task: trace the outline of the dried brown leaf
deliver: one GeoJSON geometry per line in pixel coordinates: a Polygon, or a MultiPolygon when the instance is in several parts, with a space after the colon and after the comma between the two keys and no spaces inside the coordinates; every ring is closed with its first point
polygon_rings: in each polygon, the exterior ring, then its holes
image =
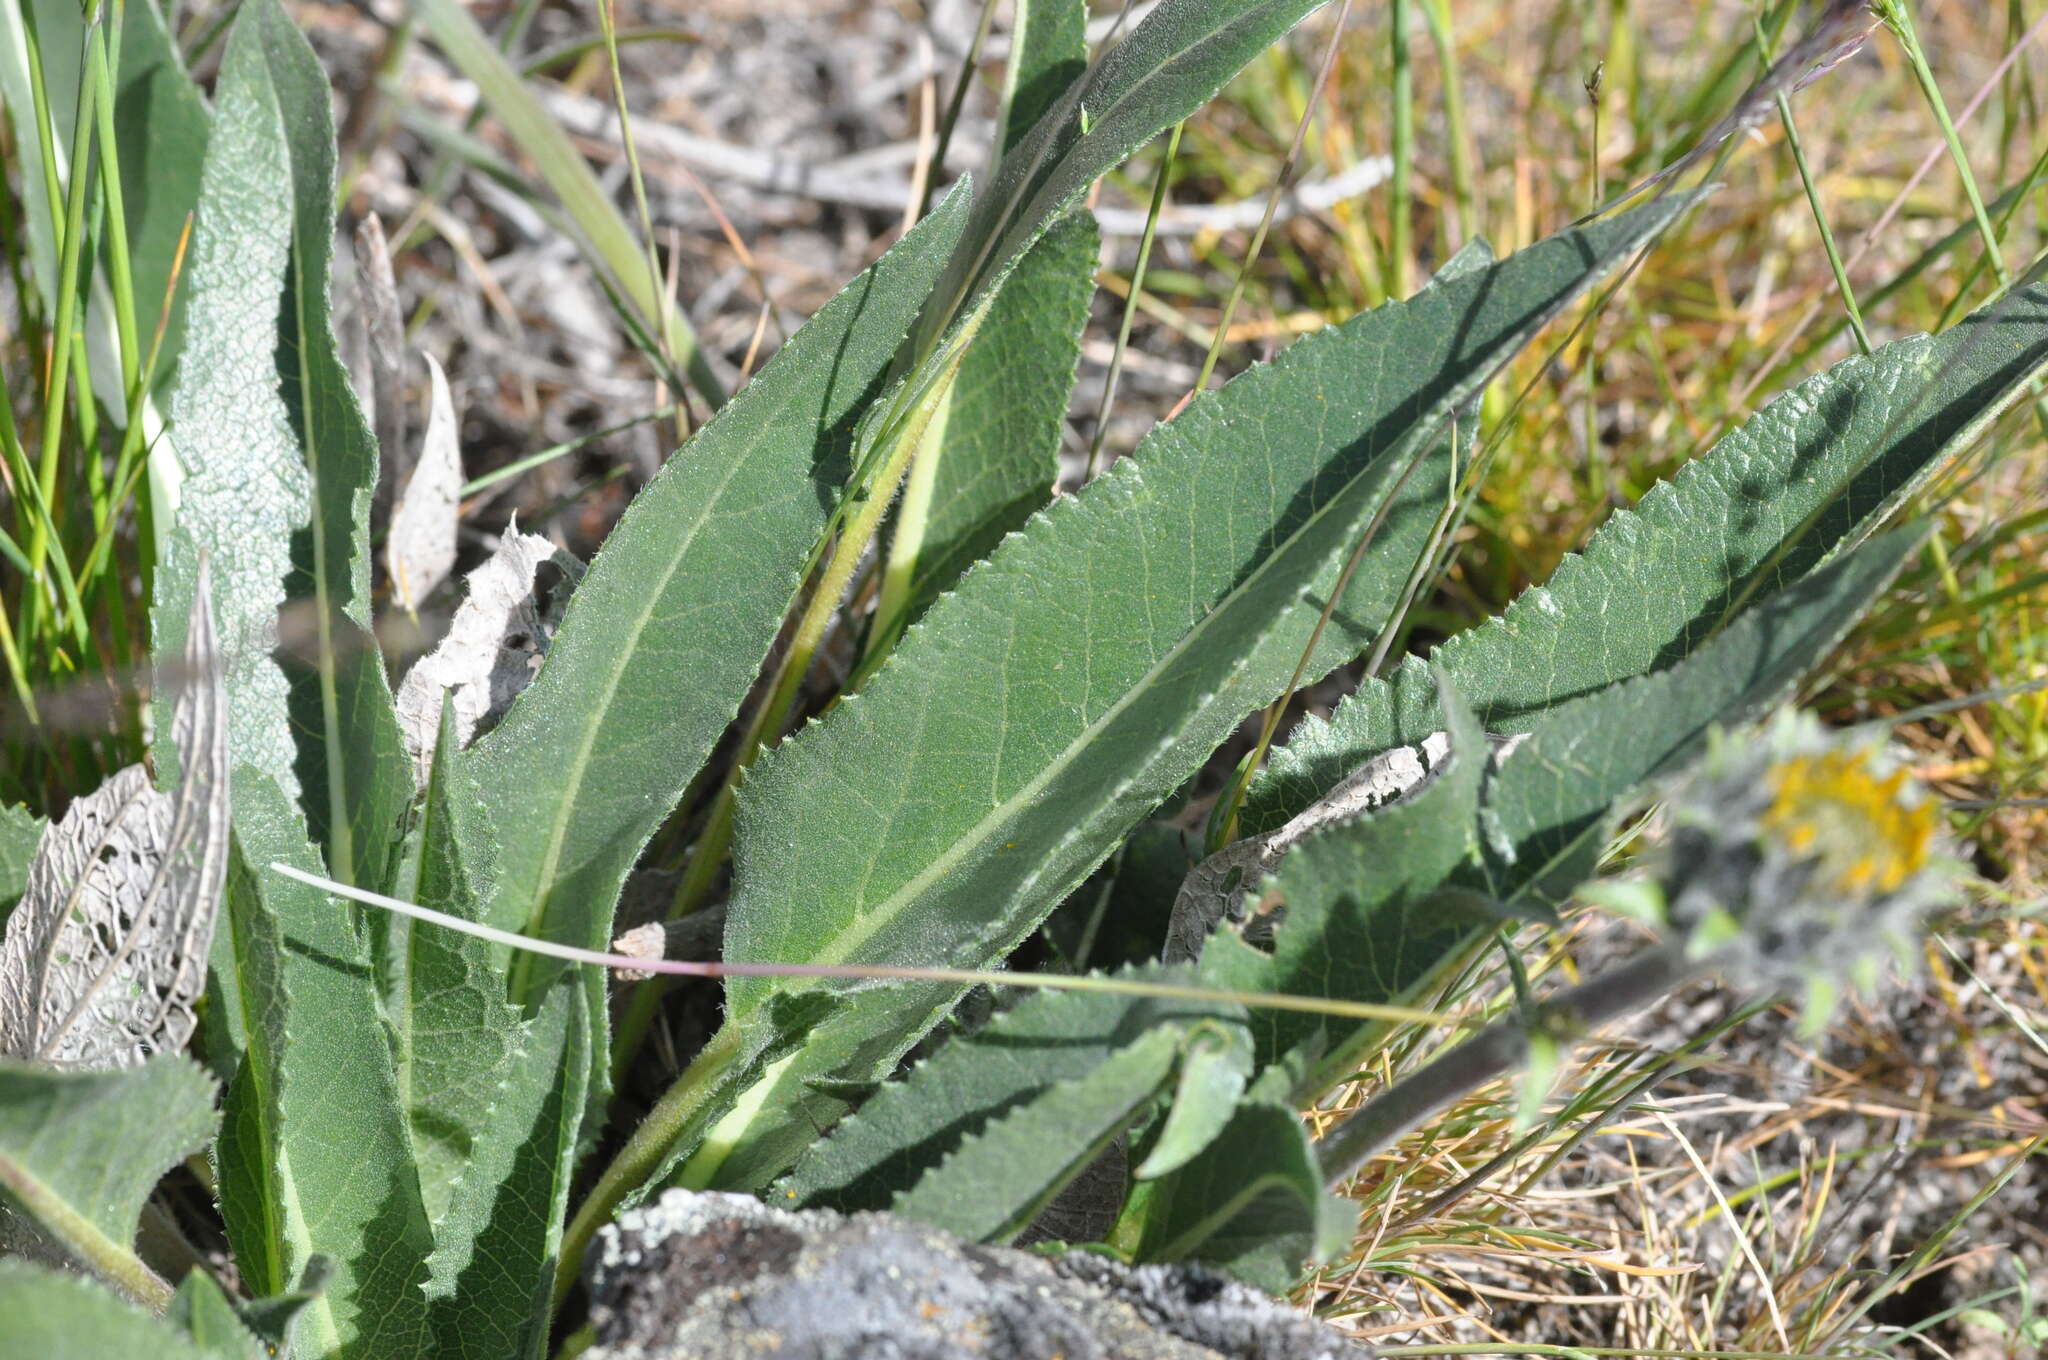
{"type": "Polygon", "coordinates": [[[184,770],[175,796],[155,789],[143,765],[128,766],[74,805],[41,839],[24,894],[0,943],[0,1053],[75,1069],[135,1066],[155,1052],[181,1050],[195,1026],[194,1004],[204,989],[207,960],[224,885],[229,827],[225,692],[209,597],[208,572],[201,563],[172,728],[184,770]]]}
{"type": "Polygon", "coordinates": [[[539,669],[572,589],[584,570],[582,563],[541,536],[519,532],[515,525],[506,532],[494,554],[466,577],[467,593],[439,647],[412,666],[397,690],[396,703],[402,731],[420,783],[425,783],[438,735],[443,691],[452,691],[456,728],[464,747],[497,724],[539,669]]]}
{"type": "Polygon", "coordinates": [[[417,613],[421,603],[448,577],[456,558],[459,498],[462,481],[458,424],[446,377],[438,361],[426,355],[431,381],[429,415],[416,462],[391,516],[385,548],[387,569],[394,599],[409,612],[417,613]]]}

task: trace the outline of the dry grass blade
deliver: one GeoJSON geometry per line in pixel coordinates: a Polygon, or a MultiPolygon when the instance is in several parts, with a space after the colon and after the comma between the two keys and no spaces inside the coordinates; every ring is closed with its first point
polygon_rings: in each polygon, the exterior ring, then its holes
{"type": "Polygon", "coordinates": [[[184,768],[175,796],[157,791],[143,765],[126,766],[45,833],[0,950],[0,1053],[67,1068],[130,1067],[157,1052],[181,1050],[196,1025],[194,1006],[205,985],[206,963],[224,886],[229,824],[225,692],[211,611],[206,566],[201,565],[189,630],[182,685],[171,723],[184,768]]]}
{"type": "Polygon", "coordinates": [[[416,614],[422,602],[448,577],[456,559],[459,499],[463,481],[458,422],[446,377],[438,361],[427,355],[431,384],[428,420],[413,468],[393,510],[385,546],[386,566],[394,599],[407,611],[416,614]]]}

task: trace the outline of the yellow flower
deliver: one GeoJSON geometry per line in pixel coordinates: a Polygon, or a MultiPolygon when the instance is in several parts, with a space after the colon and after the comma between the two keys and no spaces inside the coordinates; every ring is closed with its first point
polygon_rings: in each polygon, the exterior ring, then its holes
{"type": "Polygon", "coordinates": [[[1903,768],[1880,773],[1870,748],[1836,748],[1780,760],[1766,774],[1773,798],[1760,819],[1766,831],[1778,836],[1793,854],[1814,859],[1820,885],[1854,898],[1895,892],[1928,865],[1938,828],[1937,812],[1931,800],[1907,801],[1908,775],[1903,768]]]}

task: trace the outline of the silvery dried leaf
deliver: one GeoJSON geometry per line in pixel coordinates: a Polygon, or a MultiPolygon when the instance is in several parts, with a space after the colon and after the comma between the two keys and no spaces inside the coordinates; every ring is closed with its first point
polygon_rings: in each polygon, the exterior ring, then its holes
{"type": "Polygon", "coordinates": [[[172,725],[183,768],[175,795],[157,791],[142,765],[128,766],[72,808],[42,837],[25,892],[0,943],[0,1053],[62,1067],[101,1068],[135,1065],[156,1052],[181,1050],[195,1027],[194,1003],[204,990],[207,960],[224,886],[229,830],[225,690],[210,605],[208,571],[201,562],[172,725]]]}
{"type": "Polygon", "coordinates": [[[467,593],[440,645],[409,670],[396,693],[396,705],[404,738],[422,787],[429,772],[438,735],[443,690],[452,690],[457,730],[464,747],[497,723],[537,672],[584,564],[540,536],[522,533],[514,526],[506,532],[494,554],[466,577],[467,593]]]}
{"type": "Polygon", "coordinates": [[[355,233],[356,299],[365,363],[357,379],[361,396],[372,413],[374,433],[382,455],[375,504],[376,528],[383,528],[396,491],[412,468],[404,385],[405,346],[402,318],[388,246],[380,221],[372,214],[364,216],[355,233]]]}
{"type": "Polygon", "coordinates": [[[392,513],[385,545],[386,565],[394,599],[409,612],[417,613],[421,603],[451,573],[456,557],[459,498],[462,478],[457,420],[445,374],[436,359],[426,355],[431,381],[429,415],[417,460],[392,513]]]}
{"type": "MultiPolygon", "coordinates": [[[[1184,880],[1172,911],[1164,956],[1169,963],[1197,959],[1209,935],[1223,919],[1243,920],[1243,903],[1293,846],[1324,828],[1347,823],[1416,794],[1433,780],[1449,751],[1449,734],[1437,731],[1415,746],[1400,746],[1371,759],[1316,802],[1274,832],[1232,843],[1195,867],[1184,880]]],[[[1520,736],[1490,738],[1492,764],[1497,768],[1524,739],[1520,736]]]]}

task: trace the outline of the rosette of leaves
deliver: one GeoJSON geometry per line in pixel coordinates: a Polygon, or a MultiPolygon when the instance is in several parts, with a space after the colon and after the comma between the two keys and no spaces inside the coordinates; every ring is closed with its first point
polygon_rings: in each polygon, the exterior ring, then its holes
{"type": "MultiPolygon", "coordinates": [[[[1556,318],[1681,219],[1693,198],[1676,193],[1495,260],[1475,250],[1416,294],[1329,328],[1203,395],[1075,496],[1050,497],[1092,261],[1080,195],[1315,8],[1314,0],[1168,0],[1091,58],[1076,4],[1031,4],[1000,153],[827,304],[649,481],[580,578],[563,566],[545,603],[478,579],[476,615],[544,624],[520,646],[479,623],[473,680],[416,685],[401,714],[374,643],[370,521],[380,450],[337,357],[327,297],[335,195],[328,84],[276,0],[246,0],[225,41],[198,196],[170,441],[185,478],[156,574],[155,645],[178,656],[203,593],[222,637],[232,844],[201,1029],[223,1110],[210,1158],[244,1311],[292,1299],[300,1355],[539,1355],[597,1224],[671,1182],[898,1209],[985,1241],[1017,1238],[1089,1176],[1108,1246],[1142,1260],[1207,1260],[1276,1287],[1351,1226],[1295,1111],[1375,1042],[1387,1005],[1410,1002],[1505,919],[1552,911],[1586,877],[1633,791],[1690,760],[1706,730],[1777,702],[1883,588],[1915,537],[1876,531],[2048,362],[2048,295],[2025,289],[1940,337],[1909,339],[1810,380],[1610,525],[1506,615],[1376,679],[1275,753],[1238,820],[1264,846],[1186,965],[1023,1004],[904,1072],[902,1062],[954,1014],[960,981],[756,976],[729,983],[723,1024],[642,1120],[610,1132],[611,1000],[595,971],[422,926],[391,926],[273,864],[531,938],[601,948],[627,878],[693,783],[736,787],[727,961],[846,967],[997,967],[1200,770],[1248,714],[1371,649],[1423,564],[1486,386],[1556,318]],[[793,620],[829,616],[873,536],[897,585],[857,688],[788,738],[765,718],[743,782],[725,752],[793,620]],[[1364,766],[1434,739],[1442,754],[1404,797],[1347,803],[1364,766]],[[282,616],[309,623],[310,656],[267,648],[282,616]],[[530,680],[506,706],[496,676],[509,648],[530,680]]],[[[206,760],[165,711],[155,764],[166,775],[206,760]]],[[[535,581],[542,556],[513,542],[501,564],[535,581]]],[[[65,1317],[115,1305],[68,1290],[65,1317]]]]}

